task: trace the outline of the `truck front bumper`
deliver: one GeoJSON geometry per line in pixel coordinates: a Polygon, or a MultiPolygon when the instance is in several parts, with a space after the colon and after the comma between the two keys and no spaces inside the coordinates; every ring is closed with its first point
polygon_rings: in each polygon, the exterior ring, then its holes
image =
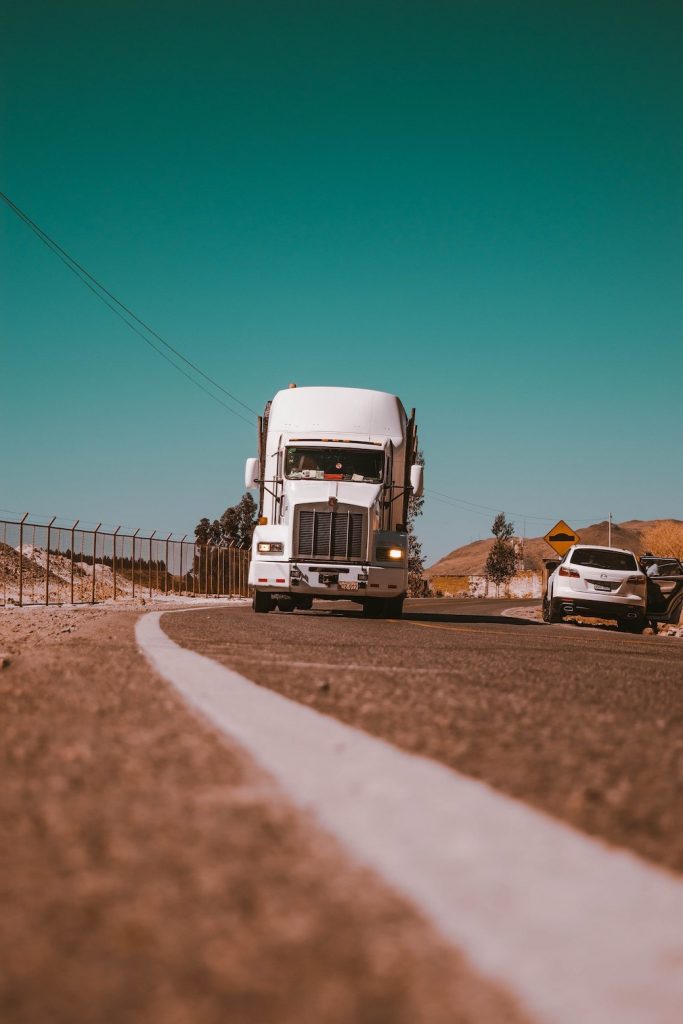
{"type": "Polygon", "coordinates": [[[259,590],[272,593],[288,593],[330,599],[379,598],[396,597],[405,594],[407,587],[407,570],[401,567],[385,567],[366,564],[339,564],[319,562],[311,563],[301,561],[293,563],[268,559],[251,561],[249,573],[249,584],[259,590]]]}

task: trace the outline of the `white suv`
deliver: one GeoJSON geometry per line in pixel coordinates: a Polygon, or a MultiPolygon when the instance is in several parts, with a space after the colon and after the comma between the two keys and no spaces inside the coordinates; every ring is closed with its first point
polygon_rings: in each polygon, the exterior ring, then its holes
{"type": "Polygon", "coordinates": [[[635,554],[625,549],[579,544],[572,546],[549,578],[543,601],[543,620],[554,624],[561,621],[564,615],[579,615],[616,620],[620,629],[640,633],[646,624],[647,578],[640,570],[635,554]]]}

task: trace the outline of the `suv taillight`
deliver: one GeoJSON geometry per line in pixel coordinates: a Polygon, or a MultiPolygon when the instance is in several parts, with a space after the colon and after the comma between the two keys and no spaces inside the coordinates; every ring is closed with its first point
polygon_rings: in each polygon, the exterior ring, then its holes
{"type": "Polygon", "coordinates": [[[566,577],[580,578],[579,572],[573,569],[562,566],[559,569],[559,575],[566,577]]]}
{"type": "Polygon", "coordinates": [[[630,584],[646,584],[646,577],[643,575],[636,575],[628,577],[627,582],[630,584]]]}

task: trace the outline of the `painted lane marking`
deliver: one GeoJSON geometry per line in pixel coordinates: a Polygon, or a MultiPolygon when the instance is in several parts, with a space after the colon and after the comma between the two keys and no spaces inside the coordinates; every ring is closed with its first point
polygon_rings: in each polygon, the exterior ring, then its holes
{"type": "MultiPolygon", "coordinates": [[[[437,673],[451,671],[446,667],[420,668],[392,665],[382,665],[365,663],[300,661],[296,660],[259,658],[259,667],[270,666],[278,668],[296,668],[323,669],[337,672],[360,671],[366,671],[370,668],[376,671],[392,674],[400,673],[433,675],[437,673]]],[[[242,654],[235,651],[226,652],[225,646],[218,644],[206,644],[203,649],[206,656],[229,654],[230,660],[234,662],[242,662],[248,665],[253,664],[253,654],[242,654]]]]}
{"type": "Polygon", "coordinates": [[[623,850],[614,849],[444,766],[408,753],[252,682],[236,672],[172,642],[160,627],[160,612],[143,616],[136,625],[137,642],[155,669],[214,724],[249,751],[269,771],[297,804],[309,811],[357,857],[410,899],[452,943],[466,952],[477,970],[514,992],[535,1019],[546,1024],[679,1024],[683,1017],[683,881],[623,850]]]}

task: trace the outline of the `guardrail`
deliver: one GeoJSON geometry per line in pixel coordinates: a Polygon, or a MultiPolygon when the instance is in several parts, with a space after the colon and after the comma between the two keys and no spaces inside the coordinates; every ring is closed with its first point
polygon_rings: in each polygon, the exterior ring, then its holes
{"type": "Polygon", "coordinates": [[[249,596],[248,575],[250,549],[247,545],[228,544],[224,545],[200,544],[183,537],[142,535],[140,530],[123,533],[120,526],[112,532],[102,530],[100,524],[90,530],[81,527],[78,520],[66,525],[55,517],[46,522],[32,521],[27,513],[19,520],[0,520],[0,605],[92,604],[125,598],[173,596],[190,597],[249,596]]]}

